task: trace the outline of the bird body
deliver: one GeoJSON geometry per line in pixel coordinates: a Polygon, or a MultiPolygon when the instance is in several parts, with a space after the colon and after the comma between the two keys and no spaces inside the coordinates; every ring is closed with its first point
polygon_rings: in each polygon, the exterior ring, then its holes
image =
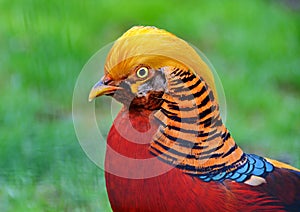
{"type": "MultiPolygon", "coordinates": [[[[299,204],[299,187],[294,187],[299,181],[299,175],[295,174],[287,169],[276,169],[273,174],[268,176],[265,183],[258,186],[253,186],[226,180],[222,182],[217,181],[211,182],[205,182],[194,176],[183,174],[181,170],[175,168],[159,176],[145,179],[131,179],[122,177],[106,172],[105,174],[107,190],[113,211],[285,211],[287,205],[293,202],[299,204]],[[281,185],[287,185],[288,189],[281,185]]],[[[116,119],[108,136],[108,144],[114,151],[131,158],[140,159],[153,158],[153,156],[149,151],[149,144],[138,144],[124,139],[118,129],[120,125],[124,131],[130,133],[129,121],[139,131],[144,132],[148,130],[150,126],[149,121],[155,121],[148,118],[150,111],[132,112],[141,114],[132,114],[131,120],[127,110],[122,110],[116,119]],[[149,124],[142,125],[141,126],[140,122],[149,124]],[[139,120],[134,119],[139,116],[139,120]]],[[[107,150],[106,157],[105,166],[107,170],[118,170],[118,172],[132,172],[130,171],[147,172],[147,167],[136,167],[136,164],[131,164],[121,159],[117,160],[110,150],[107,150]]],[[[163,161],[158,159],[153,162],[153,166],[162,167],[166,166],[163,161]]],[[[136,138],[151,143],[152,136],[136,138]]],[[[135,135],[129,135],[132,139],[135,135]]],[[[297,204],[294,209],[297,211],[297,204]]],[[[125,175],[129,173],[121,173],[125,175]]]]}
{"type": "Polygon", "coordinates": [[[246,154],[236,143],[222,121],[219,110],[218,98],[213,77],[207,65],[187,43],[168,32],[152,27],[133,27],[116,42],[108,55],[105,67],[105,76],[93,88],[90,94],[90,100],[103,94],[112,96],[124,105],[114,122],[107,139],[108,148],[106,153],[105,168],[106,188],[113,211],[287,211],[298,211],[300,206],[300,170],[277,161],[251,154],[246,154]]]}

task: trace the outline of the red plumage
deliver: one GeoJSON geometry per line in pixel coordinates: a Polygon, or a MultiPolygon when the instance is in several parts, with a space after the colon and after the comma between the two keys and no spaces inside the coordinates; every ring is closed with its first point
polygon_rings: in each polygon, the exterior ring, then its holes
{"type": "MultiPolygon", "coordinates": [[[[257,186],[253,186],[228,180],[221,182],[204,182],[196,177],[185,174],[180,170],[172,167],[172,169],[166,173],[155,177],[144,179],[130,179],[117,176],[107,172],[105,173],[107,189],[111,206],[114,211],[285,211],[286,205],[295,204],[290,210],[295,211],[299,210],[300,198],[299,175],[285,169],[275,169],[267,178],[267,183],[257,186]]],[[[129,116],[127,110],[123,110],[116,118],[108,136],[108,145],[112,148],[107,150],[105,165],[107,170],[116,170],[116,173],[135,172],[147,172],[148,167],[138,167],[114,156],[112,149],[117,152],[123,155],[131,158],[142,159],[153,157],[148,150],[150,144],[137,144],[123,138],[120,134],[120,128],[126,135],[134,140],[138,139],[150,142],[155,128],[147,136],[139,137],[136,133],[132,133],[130,122],[137,131],[144,132],[150,129],[150,124],[157,126],[152,119],[150,122],[148,116],[151,112],[146,110],[138,111],[132,111],[129,116]]],[[[168,166],[163,162],[155,158],[153,162],[153,166],[162,167],[168,166]]]]}

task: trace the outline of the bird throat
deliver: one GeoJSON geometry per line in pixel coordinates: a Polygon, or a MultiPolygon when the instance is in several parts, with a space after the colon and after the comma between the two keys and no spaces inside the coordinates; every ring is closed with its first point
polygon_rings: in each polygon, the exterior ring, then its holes
{"type": "Polygon", "coordinates": [[[156,120],[160,123],[160,125],[152,140],[150,147],[151,153],[155,155],[165,162],[175,166],[180,169],[189,174],[215,174],[226,171],[232,171],[246,162],[246,158],[242,150],[236,144],[228,131],[222,122],[219,111],[219,107],[212,91],[202,79],[189,70],[172,69],[165,73],[168,83],[168,88],[162,97],[164,101],[155,115],[156,120]]]}

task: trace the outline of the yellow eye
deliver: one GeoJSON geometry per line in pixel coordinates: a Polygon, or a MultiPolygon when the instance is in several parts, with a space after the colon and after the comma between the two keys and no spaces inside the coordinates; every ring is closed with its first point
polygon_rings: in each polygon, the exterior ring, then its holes
{"type": "Polygon", "coordinates": [[[142,78],[144,78],[148,76],[148,72],[149,72],[148,68],[144,67],[142,67],[138,69],[136,73],[137,77],[142,78]]]}

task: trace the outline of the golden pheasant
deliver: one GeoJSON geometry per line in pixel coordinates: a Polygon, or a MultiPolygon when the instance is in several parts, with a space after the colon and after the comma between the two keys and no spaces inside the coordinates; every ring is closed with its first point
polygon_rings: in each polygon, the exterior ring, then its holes
{"type": "Polygon", "coordinates": [[[292,166],[273,160],[244,152],[235,142],[232,136],[224,125],[221,118],[214,78],[209,67],[191,46],[185,41],[166,31],[153,27],[147,27],[138,26],[130,29],[115,42],[108,55],[105,64],[105,75],[95,85],[90,92],[89,99],[93,100],[96,96],[107,95],[111,96],[124,105],[115,120],[107,138],[107,149],[105,163],[105,176],[108,195],[113,211],[300,211],[300,171],[292,166]]]}

